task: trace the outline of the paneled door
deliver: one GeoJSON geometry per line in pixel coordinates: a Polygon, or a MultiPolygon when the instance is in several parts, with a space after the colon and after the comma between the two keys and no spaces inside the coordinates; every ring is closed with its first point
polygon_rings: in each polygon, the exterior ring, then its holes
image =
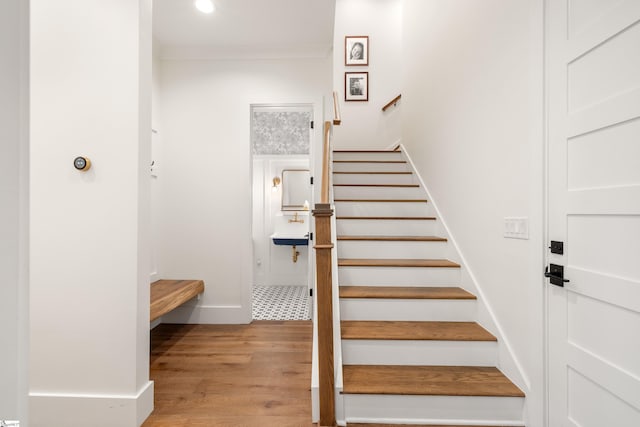
{"type": "Polygon", "coordinates": [[[548,262],[564,268],[564,283],[559,279],[553,280],[564,287],[548,283],[547,304],[548,311],[549,427],[640,427],[640,0],[546,0],[546,58],[548,129],[548,240],[564,241],[564,254],[548,254],[548,262]]]}

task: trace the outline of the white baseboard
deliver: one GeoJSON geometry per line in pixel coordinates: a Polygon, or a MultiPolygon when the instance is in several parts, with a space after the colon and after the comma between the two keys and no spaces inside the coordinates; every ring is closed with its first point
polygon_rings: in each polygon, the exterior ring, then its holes
{"type": "Polygon", "coordinates": [[[251,323],[252,317],[251,309],[240,305],[226,306],[190,306],[181,306],[170,312],[162,316],[162,323],[193,324],[246,324],[251,323]]]}
{"type": "Polygon", "coordinates": [[[154,391],[154,383],[150,381],[135,395],[105,395],[46,393],[29,393],[29,427],[139,427],[153,411],[154,391]]]}

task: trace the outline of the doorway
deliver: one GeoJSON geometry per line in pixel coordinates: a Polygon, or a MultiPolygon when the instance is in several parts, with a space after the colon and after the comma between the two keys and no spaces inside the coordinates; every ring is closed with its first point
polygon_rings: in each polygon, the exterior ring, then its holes
{"type": "Polygon", "coordinates": [[[311,230],[310,206],[313,200],[313,189],[310,178],[313,126],[313,104],[280,104],[276,105],[251,105],[252,190],[253,292],[252,312],[254,320],[309,320],[311,314],[309,237],[311,230]]]}
{"type": "Polygon", "coordinates": [[[549,425],[640,426],[640,344],[640,270],[638,263],[640,252],[640,145],[637,140],[640,129],[640,60],[636,54],[640,36],[640,9],[637,2],[600,2],[590,8],[557,0],[547,2],[547,57],[549,125],[548,150],[548,238],[554,242],[548,256],[550,281],[547,291],[547,324],[549,403],[549,425]]]}

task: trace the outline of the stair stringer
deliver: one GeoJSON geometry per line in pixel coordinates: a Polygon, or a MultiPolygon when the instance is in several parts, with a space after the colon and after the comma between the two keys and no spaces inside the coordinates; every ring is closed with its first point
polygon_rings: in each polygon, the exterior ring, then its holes
{"type": "MultiPolygon", "coordinates": [[[[403,144],[399,144],[402,155],[408,163],[426,196],[437,218],[437,230],[439,236],[447,238],[449,243],[447,251],[448,259],[457,262],[461,265],[460,286],[477,296],[477,322],[498,338],[498,368],[512,381],[525,392],[525,396],[531,392],[531,381],[525,373],[520,362],[516,356],[508,339],[504,333],[500,323],[475,276],[469,267],[464,255],[438,207],[437,203],[431,195],[428,188],[403,144]]],[[[527,409],[527,401],[525,398],[523,415],[526,423],[527,409]]]]}

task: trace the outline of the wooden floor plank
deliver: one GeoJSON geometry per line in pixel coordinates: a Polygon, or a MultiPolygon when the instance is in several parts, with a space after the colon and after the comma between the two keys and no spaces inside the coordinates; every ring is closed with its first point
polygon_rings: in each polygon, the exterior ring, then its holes
{"type": "Polygon", "coordinates": [[[142,427],[268,426],[312,427],[310,390],[311,372],[312,322],[308,321],[258,321],[248,325],[160,325],[151,332],[151,356],[150,377],[155,383],[155,408],[142,427]]]}
{"type": "Polygon", "coordinates": [[[467,300],[471,299],[475,300],[476,296],[459,287],[421,287],[417,286],[407,287],[381,286],[340,286],[339,291],[340,298],[367,298],[390,299],[456,299],[467,300]]]}
{"type": "Polygon", "coordinates": [[[385,394],[418,395],[469,396],[483,396],[524,397],[524,393],[496,368],[492,367],[446,366],[400,366],[378,365],[344,365],[343,370],[344,385],[343,392],[347,394],[385,394]]]}
{"type": "Polygon", "coordinates": [[[380,340],[432,340],[455,341],[497,341],[496,337],[474,322],[453,322],[431,321],[341,321],[341,333],[342,339],[380,340]]]}
{"type": "Polygon", "coordinates": [[[378,236],[374,235],[364,236],[361,235],[357,236],[353,236],[341,235],[342,236],[337,236],[337,240],[350,241],[402,241],[409,242],[407,241],[432,242],[446,242],[448,239],[440,237],[434,236],[378,236]]]}
{"type": "Polygon", "coordinates": [[[460,265],[452,261],[444,259],[347,259],[343,258],[338,260],[338,266],[363,267],[415,267],[438,268],[459,268],[460,265]]]}

